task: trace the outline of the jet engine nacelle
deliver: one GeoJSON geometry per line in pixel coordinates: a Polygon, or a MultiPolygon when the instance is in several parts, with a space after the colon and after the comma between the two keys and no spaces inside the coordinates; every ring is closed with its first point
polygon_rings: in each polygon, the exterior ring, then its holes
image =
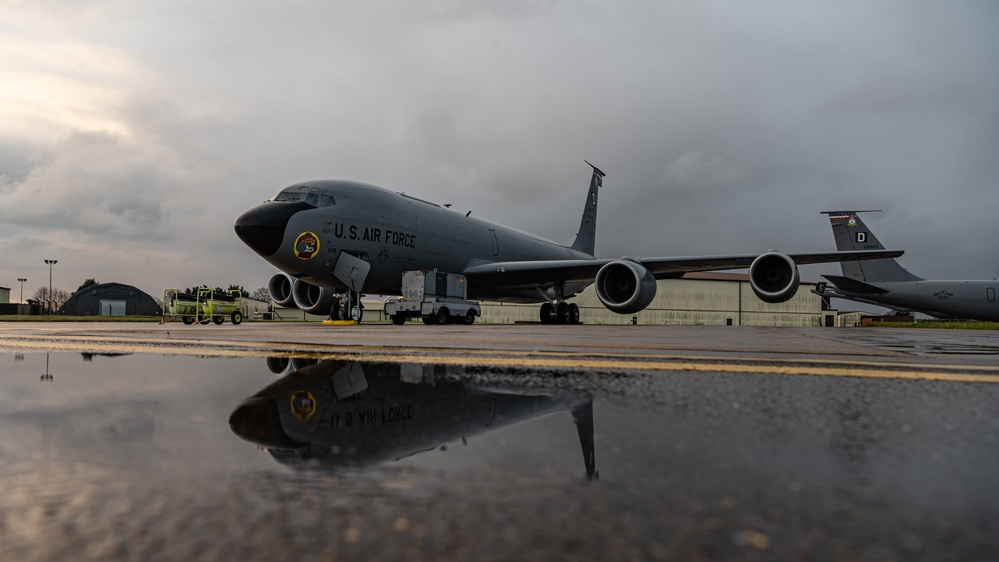
{"type": "Polygon", "coordinates": [[[301,280],[296,280],[292,286],[292,293],[295,306],[307,313],[321,315],[328,315],[336,301],[336,294],[330,289],[317,286],[301,280]]]}
{"type": "Polygon", "coordinates": [[[749,271],[750,284],[756,295],[765,302],[772,304],[785,302],[793,297],[796,293],[799,285],[800,279],[797,267],[794,261],[788,256],[775,251],[771,251],[756,258],[751,265],[749,271]]]}
{"type": "Polygon", "coordinates": [[[621,314],[630,314],[643,310],[650,304],[656,293],[657,283],[651,272],[639,263],[627,260],[617,260],[608,263],[599,270],[595,279],[595,291],[602,304],[612,311],[621,314]]]}
{"type": "Polygon", "coordinates": [[[279,273],[272,276],[268,283],[268,291],[271,298],[277,305],[286,307],[293,306],[294,302],[292,292],[292,287],[295,281],[294,278],[284,273],[279,273]]]}

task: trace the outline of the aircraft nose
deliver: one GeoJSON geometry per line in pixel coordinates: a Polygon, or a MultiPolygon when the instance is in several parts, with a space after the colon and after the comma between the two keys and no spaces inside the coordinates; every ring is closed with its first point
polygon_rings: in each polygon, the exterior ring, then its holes
{"type": "Polygon", "coordinates": [[[234,227],[236,233],[242,241],[255,251],[262,256],[269,256],[277,252],[284,237],[286,227],[291,217],[296,213],[313,207],[305,203],[265,203],[246,212],[236,219],[234,227]]]}
{"type": "Polygon", "coordinates": [[[286,434],[282,427],[277,404],[273,398],[256,396],[239,405],[231,414],[229,420],[230,429],[240,438],[266,448],[298,448],[303,445],[295,441],[286,434]]]}

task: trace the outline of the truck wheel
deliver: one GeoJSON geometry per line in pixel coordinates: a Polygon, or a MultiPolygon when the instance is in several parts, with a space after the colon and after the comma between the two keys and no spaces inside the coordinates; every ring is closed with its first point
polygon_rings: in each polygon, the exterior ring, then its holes
{"type": "Polygon", "coordinates": [[[435,323],[438,325],[442,325],[447,324],[450,320],[450,311],[445,307],[441,307],[437,312],[435,316],[435,323]]]}
{"type": "Polygon", "coordinates": [[[404,316],[397,314],[391,317],[393,324],[398,325],[402,325],[406,322],[407,318],[404,316]]]}
{"type": "Polygon", "coordinates": [[[243,321],[243,314],[239,311],[234,311],[231,315],[230,319],[233,325],[238,325],[243,321]]]}
{"type": "Polygon", "coordinates": [[[182,317],[182,322],[186,325],[192,325],[194,322],[194,318],[190,316],[186,316],[182,317]]]}
{"type": "Polygon", "coordinates": [[[224,317],[220,316],[214,316],[213,315],[212,320],[214,324],[219,325],[223,324],[224,320],[224,317]]]}
{"type": "Polygon", "coordinates": [[[472,325],[475,321],[476,316],[474,310],[469,309],[465,315],[463,319],[463,325],[472,325]]]}
{"type": "Polygon", "coordinates": [[[435,317],[427,316],[423,316],[422,319],[423,323],[427,325],[433,325],[437,322],[435,322],[435,317]]]}

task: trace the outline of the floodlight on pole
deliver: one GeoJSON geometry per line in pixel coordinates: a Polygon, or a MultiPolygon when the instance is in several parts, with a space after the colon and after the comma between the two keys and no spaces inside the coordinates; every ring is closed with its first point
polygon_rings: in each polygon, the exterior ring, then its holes
{"type": "Polygon", "coordinates": [[[23,304],[23,284],[28,280],[25,278],[17,278],[20,283],[20,296],[19,303],[23,304]]]}
{"type": "Polygon", "coordinates": [[[48,295],[49,299],[48,306],[48,314],[51,315],[52,313],[53,298],[52,291],[52,266],[57,263],[57,260],[53,260],[45,259],[44,262],[49,265],[50,270],[49,289],[48,295]]]}

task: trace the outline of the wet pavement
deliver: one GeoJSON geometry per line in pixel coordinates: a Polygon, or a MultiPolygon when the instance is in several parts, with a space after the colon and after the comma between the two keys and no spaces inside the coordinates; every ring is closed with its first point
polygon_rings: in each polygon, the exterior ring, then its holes
{"type": "MultiPolygon", "coordinates": [[[[727,357],[759,331],[715,332],[714,348],[701,341],[695,369],[691,349],[669,355],[651,339],[634,338],[629,348],[604,343],[611,351],[571,352],[576,362],[503,361],[519,344],[475,360],[471,353],[412,361],[409,343],[374,360],[298,350],[294,358],[262,353],[276,344],[271,334],[226,339],[220,331],[183,353],[147,342],[140,353],[125,353],[108,341],[147,339],[149,334],[94,335],[91,327],[62,338],[0,342],[0,560],[177,560],[181,559],[414,560],[774,560],[985,560],[999,558],[999,386],[990,336],[845,330],[769,332],[759,355],[727,357]],[[828,341],[828,348],[777,354],[802,339],[828,341]],[[613,368],[592,368],[592,362],[611,353],[642,357],[616,360],[613,368]],[[104,339],[88,353],[64,349],[81,338],[104,339]],[[271,342],[240,355],[225,345],[249,341],[271,342]],[[860,335],[868,339],[864,354],[848,354],[860,335]],[[958,346],[962,354],[939,354],[958,346]],[[889,366],[904,365],[899,377],[889,366]]],[[[408,333],[376,326],[362,333],[409,339],[408,333]]]]}

